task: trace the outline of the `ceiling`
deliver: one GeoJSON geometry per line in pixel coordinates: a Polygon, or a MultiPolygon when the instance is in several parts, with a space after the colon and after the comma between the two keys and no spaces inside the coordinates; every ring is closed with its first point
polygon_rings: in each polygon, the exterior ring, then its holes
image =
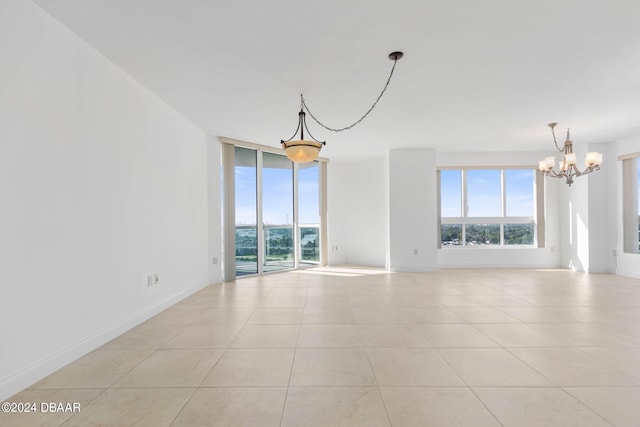
{"type": "Polygon", "coordinates": [[[375,110],[357,127],[338,134],[325,131],[309,120],[309,128],[316,138],[327,141],[324,157],[349,159],[367,150],[380,154],[391,148],[430,147],[442,151],[541,151],[554,150],[547,122],[559,122],[559,139],[569,126],[576,145],[611,141],[640,131],[640,3],[636,0],[585,1],[581,0],[526,1],[502,0],[315,0],[34,0],[37,4],[207,133],[274,146],[295,132],[301,92],[315,115],[331,127],[343,127],[357,120],[373,103],[383,87],[393,64],[386,56],[395,49],[405,51],[387,91],[375,110]]]}

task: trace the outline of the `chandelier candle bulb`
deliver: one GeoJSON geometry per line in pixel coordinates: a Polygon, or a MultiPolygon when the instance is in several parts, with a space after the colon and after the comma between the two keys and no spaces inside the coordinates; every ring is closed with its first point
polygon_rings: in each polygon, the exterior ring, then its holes
{"type": "Polygon", "coordinates": [[[565,156],[565,157],[564,161],[566,165],[575,165],[576,163],[576,154],[574,153],[567,153],[565,156]]]}
{"type": "Polygon", "coordinates": [[[585,160],[585,165],[588,167],[592,167],[600,165],[602,162],[602,153],[594,152],[587,152],[585,160]]]}
{"type": "Polygon", "coordinates": [[[555,157],[551,156],[550,157],[546,157],[544,161],[545,161],[547,167],[547,171],[555,166],[555,157]]]}

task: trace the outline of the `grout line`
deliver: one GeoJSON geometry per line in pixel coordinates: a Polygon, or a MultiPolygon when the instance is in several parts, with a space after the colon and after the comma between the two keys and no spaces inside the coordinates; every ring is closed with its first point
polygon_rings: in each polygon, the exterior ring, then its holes
{"type": "Polygon", "coordinates": [[[567,395],[571,398],[575,400],[581,405],[589,411],[601,418],[606,422],[610,423],[613,426],[615,426],[615,423],[611,421],[594,408],[590,407],[592,406],[587,405],[587,403],[582,401],[579,397],[575,396],[568,391],[565,387],[559,387],[560,391],[561,390],[567,395]]]}
{"type": "Polygon", "coordinates": [[[302,313],[299,320],[298,327],[298,333],[296,339],[296,343],[295,347],[288,379],[286,391],[281,414],[280,425],[282,426],[284,419],[284,415],[286,408],[288,400],[290,387],[291,387],[291,381],[296,360],[297,353],[298,349],[298,345],[300,338],[302,327],[302,320],[304,316],[304,312],[306,308],[306,305],[308,297],[308,286],[306,286],[307,291],[305,295],[304,303],[302,309],[302,313]]]}

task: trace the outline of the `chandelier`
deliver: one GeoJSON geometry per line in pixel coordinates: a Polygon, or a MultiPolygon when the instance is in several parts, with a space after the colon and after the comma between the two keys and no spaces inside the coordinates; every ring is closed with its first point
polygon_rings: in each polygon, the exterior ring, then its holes
{"type": "Polygon", "coordinates": [[[286,156],[293,162],[304,163],[315,160],[318,156],[321,149],[327,142],[319,141],[312,136],[307,127],[306,122],[306,111],[316,123],[325,129],[334,132],[341,132],[352,128],[364,120],[375,107],[385,92],[393,75],[397,61],[403,57],[403,52],[397,51],[389,54],[388,56],[394,63],[388,78],[384,87],[373,104],[366,113],[355,122],[350,125],[340,128],[332,128],[319,121],[311,112],[302,93],[300,96],[301,101],[298,116],[298,125],[292,137],[287,140],[281,140],[282,147],[285,151],[286,156]],[[300,138],[294,140],[299,130],[300,132],[300,138]],[[305,129],[307,134],[310,139],[305,139],[305,129]]]}
{"type": "Polygon", "coordinates": [[[588,174],[599,169],[603,159],[603,154],[598,152],[586,152],[585,162],[586,170],[580,171],[576,165],[576,155],[573,151],[573,144],[570,138],[570,133],[568,128],[563,148],[559,147],[555,136],[554,129],[557,123],[547,124],[551,129],[555,146],[557,150],[563,154],[563,159],[559,164],[559,172],[554,171],[555,161],[555,157],[551,156],[539,161],[539,170],[546,176],[556,178],[565,178],[568,185],[571,186],[573,182],[573,178],[588,174]]]}

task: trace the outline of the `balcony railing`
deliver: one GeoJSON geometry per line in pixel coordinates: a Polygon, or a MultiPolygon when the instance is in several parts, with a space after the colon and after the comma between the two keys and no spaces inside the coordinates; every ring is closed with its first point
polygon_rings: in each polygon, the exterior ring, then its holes
{"type": "Polygon", "coordinates": [[[320,260],[319,241],[319,225],[305,225],[299,226],[300,244],[300,264],[319,264],[320,260]]]}
{"type": "MultiPolygon", "coordinates": [[[[270,271],[294,268],[293,227],[288,225],[264,225],[264,254],[263,271],[270,271]]],[[[257,229],[255,225],[240,225],[235,228],[236,248],[236,275],[257,274],[257,229]]],[[[298,227],[300,255],[299,265],[319,265],[319,225],[302,225],[298,227]]]]}

